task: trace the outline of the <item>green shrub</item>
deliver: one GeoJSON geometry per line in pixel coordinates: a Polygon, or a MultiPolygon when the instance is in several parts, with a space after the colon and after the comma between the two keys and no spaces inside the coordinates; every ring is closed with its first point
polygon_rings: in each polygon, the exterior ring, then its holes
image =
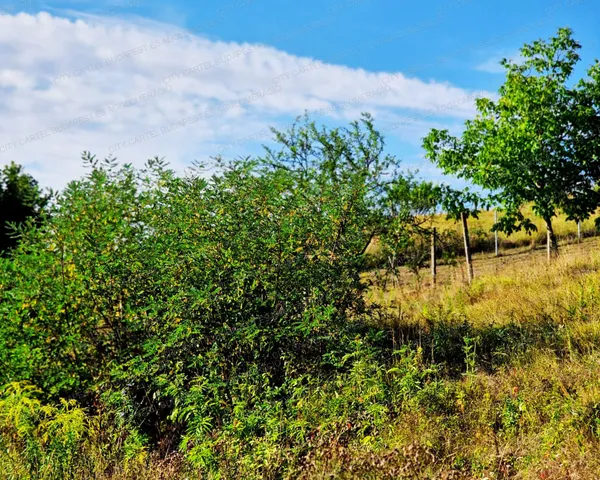
{"type": "MultiPolygon", "coordinates": [[[[70,184],[58,196],[47,221],[26,231],[18,248],[0,264],[0,383],[26,380],[40,387],[49,402],[65,397],[87,407],[102,404],[118,414],[126,425],[135,425],[164,455],[180,445],[201,468],[216,472],[227,458],[238,458],[240,466],[251,456],[257,470],[284,463],[279,448],[307,434],[316,424],[300,428],[283,421],[296,413],[298,387],[307,384],[313,393],[316,385],[356,373],[362,363],[348,363],[369,329],[361,322],[366,312],[360,275],[365,266],[365,250],[387,217],[395,222],[396,239],[411,216],[391,217],[386,195],[398,161],[382,154],[383,141],[367,115],[348,129],[318,130],[311,122],[276,135],[281,151],[268,150],[265,158],[220,164],[220,172],[207,179],[198,168],[181,178],[158,159],[151,159],[141,171],[110,159],[100,162],[88,154],[83,155],[90,174],[70,184]]],[[[366,418],[381,425],[387,410],[380,406],[380,378],[375,377],[362,398],[370,405],[366,418]]],[[[339,404],[335,422],[356,406],[339,404]]]]}

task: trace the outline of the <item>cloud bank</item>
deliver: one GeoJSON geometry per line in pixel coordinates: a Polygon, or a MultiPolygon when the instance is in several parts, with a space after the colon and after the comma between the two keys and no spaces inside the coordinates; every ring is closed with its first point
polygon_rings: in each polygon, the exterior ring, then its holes
{"type": "Polygon", "coordinates": [[[431,125],[460,122],[474,113],[473,92],[442,82],[425,81],[396,72],[373,72],[320,62],[316,58],[298,57],[265,45],[215,41],[155,22],[87,16],[74,20],[43,13],[36,14],[0,15],[0,159],[0,166],[14,160],[25,165],[42,184],[59,188],[82,173],[80,154],[86,149],[101,157],[112,154],[122,161],[140,165],[149,157],[164,156],[176,169],[223,152],[229,154],[265,143],[269,126],[285,125],[306,110],[318,120],[341,123],[356,119],[361,111],[370,111],[376,118],[379,126],[402,141],[418,141],[431,125]]]}

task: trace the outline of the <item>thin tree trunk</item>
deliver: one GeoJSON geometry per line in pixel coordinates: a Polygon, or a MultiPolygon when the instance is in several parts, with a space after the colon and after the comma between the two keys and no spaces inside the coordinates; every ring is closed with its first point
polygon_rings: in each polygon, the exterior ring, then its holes
{"type": "Polygon", "coordinates": [[[547,258],[548,262],[551,262],[552,258],[558,256],[558,243],[556,235],[553,229],[551,218],[544,218],[547,229],[547,258]]]}
{"type": "Polygon", "coordinates": [[[462,212],[461,217],[463,229],[463,233],[464,241],[467,272],[468,281],[469,285],[473,279],[473,269],[471,257],[471,253],[469,233],[466,213],[462,212]]]}
{"type": "Polygon", "coordinates": [[[436,283],[436,275],[437,277],[436,264],[437,261],[436,256],[436,249],[435,251],[436,243],[436,228],[434,227],[432,231],[431,238],[431,269],[432,283],[432,287],[435,287],[436,283]]]}

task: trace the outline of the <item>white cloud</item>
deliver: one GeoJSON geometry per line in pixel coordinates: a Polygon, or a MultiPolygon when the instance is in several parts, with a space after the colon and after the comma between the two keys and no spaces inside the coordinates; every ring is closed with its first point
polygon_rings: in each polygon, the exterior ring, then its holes
{"type": "Polygon", "coordinates": [[[506,55],[496,55],[483,62],[479,64],[475,67],[476,70],[488,73],[494,74],[498,74],[505,73],[505,68],[499,63],[503,58],[507,58],[513,62],[520,63],[523,59],[518,52],[506,55]]]}
{"type": "Polygon", "coordinates": [[[502,57],[496,57],[487,60],[481,63],[475,67],[476,70],[488,73],[496,74],[501,73],[505,71],[504,67],[499,63],[502,57]]]}
{"type": "MultiPolygon", "coordinates": [[[[468,91],[446,83],[426,82],[397,73],[372,72],[319,62],[312,58],[297,57],[271,47],[209,40],[157,22],[87,16],[72,20],[41,13],[37,15],[0,15],[0,147],[0,165],[14,160],[25,165],[43,184],[60,187],[82,173],[80,154],[84,149],[103,157],[112,152],[121,160],[139,165],[151,156],[163,156],[175,166],[181,167],[196,159],[205,160],[219,152],[219,146],[250,136],[270,125],[285,123],[305,111],[323,110],[315,115],[318,120],[334,119],[345,122],[358,116],[361,111],[371,111],[376,117],[392,122],[401,117],[423,115],[436,122],[445,117],[454,122],[473,114],[473,102],[468,91]],[[350,102],[340,109],[339,102],[350,102]]],[[[426,124],[406,130],[402,125],[391,132],[402,138],[410,131],[426,131],[426,124]]],[[[256,143],[265,143],[262,137],[256,143]]]]}

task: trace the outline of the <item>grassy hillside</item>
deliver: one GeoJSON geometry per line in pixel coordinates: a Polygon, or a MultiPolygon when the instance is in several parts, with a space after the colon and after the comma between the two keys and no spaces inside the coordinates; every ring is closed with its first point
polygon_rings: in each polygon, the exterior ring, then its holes
{"type": "Polygon", "coordinates": [[[334,452],[334,460],[323,460],[329,470],[352,472],[351,468],[364,462],[372,467],[371,478],[387,478],[375,470],[377,464],[393,465],[394,452],[404,452],[403,466],[410,472],[405,478],[461,478],[594,479],[600,470],[600,322],[600,242],[592,239],[564,248],[560,259],[548,268],[543,250],[516,254],[512,257],[476,259],[475,266],[480,275],[470,288],[454,280],[450,267],[442,267],[442,285],[436,289],[424,288],[417,290],[414,284],[371,290],[369,299],[385,305],[390,315],[380,317],[379,322],[386,322],[397,345],[415,341],[425,365],[438,365],[444,372],[418,406],[394,419],[383,436],[385,448],[377,453],[359,446],[334,452]],[[444,470],[447,476],[434,476],[444,470]]]}
{"type": "MultiPolygon", "coordinates": [[[[533,248],[529,247],[516,247],[502,251],[498,257],[489,252],[477,252],[472,258],[475,277],[480,279],[492,277],[498,275],[517,275],[524,270],[542,270],[548,267],[546,250],[544,245],[538,245],[533,248]]],[[[370,289],[369,300],[385,305],[390,302],[402,302],[406,300],[406,295],[429,297],[431,285],[431,278],[429,266],[419,269],[417,276],[404,266],[398,269],[398,276],[394,277],[386,270],[376,270],[364,275],[365,280],[377,284],[370,289]]],[[[467,281],[466,269],[463,258],[459,258],[454,264],[441,263],[437,268],[437,284],[443,288],[436,290],[436,295],[445,288],[451,286],[458,288],[463,288],[467,281]]],[[[600,250],[600,240],[596,237],[583,238],[581,243],[571,240],[563,240],[560,245],[560,261],[575,258],[585,259],[595,252],[600,250]]]]}
{"type": "MultiPolygon", "coordinates": [[[[523,231],[515,233],[509,236],[499,232],[499,238],[500,248],[510,248],[520,246],[530,245],[533,241],[538,244],[546,242],[546,228],[542,219],[534,215],[529,206],[522,209],[525,216],[531,218],[539,230],[530,236],[523,231]]],[[[491,239],[494,237],[490,230],[494,222],[494,211],[485,211],[480,214],[478,219],[469,219],[469,226],[471,234],[476,235],[486,235],[491,239]]],[[[577,236],[577,223],[573,221],[567,221],[565,215],[560,215],[554,219],[553,224],[555,231],[559,239],[571,241],[576,240],[577,236]]],[[[438,216],[434,221],[434,226],[436,226],[441,230],[453,230],[461,235],[460,224],[446,220],[444,216],[438,216]]],[[[586,221],[582,222],[581,229],[582,236],[589,236],[595,234],[594,216],[586,221]]]]}
{"type": "MultiPolygon", "coordinates": [[[[546,246],[546,229],[544,221],[532,214],[530,207],[525,207],[522,212],[532,219],[538,230],[529,234],[523,231],[516,232],[509,236],[503,233],[498,233],[500,255],[512,254],[521,249],[533,249],[546,246]]],[[[469,229],[472,251],[474,255],[491,253],[495,252],[495,234],[490,230],[494,222],[494,211],[484,211],[479,214],[479,218],[468,218],[469,229]]],[[[446,215],[441,214],[434,216],[428,227],[436,227],[441,238],[438,245],[442,252],[455,256],[464,256],[464,247],[462,233],[462,227],[459,222],[446,219],[446,215]]],[[[560,215],[553,220],[554,229],[560,244],[570,244],[578,241],[578,232],[577,223],[573,221],[567,221],[565,215],[560,215]]],[[[594,216],[581,223],[581,238],[587,238],[598,234],[594,221],[596,217],[594,216]]],[[[374,264],[386,264],[383,260],[379,258],[381,251],[376,237],[367,250],[374,260],[374,264]]],[[[422,244],[424,255],[428,258],[429,246],[428,239],[419,239],[422,244]]]]}

